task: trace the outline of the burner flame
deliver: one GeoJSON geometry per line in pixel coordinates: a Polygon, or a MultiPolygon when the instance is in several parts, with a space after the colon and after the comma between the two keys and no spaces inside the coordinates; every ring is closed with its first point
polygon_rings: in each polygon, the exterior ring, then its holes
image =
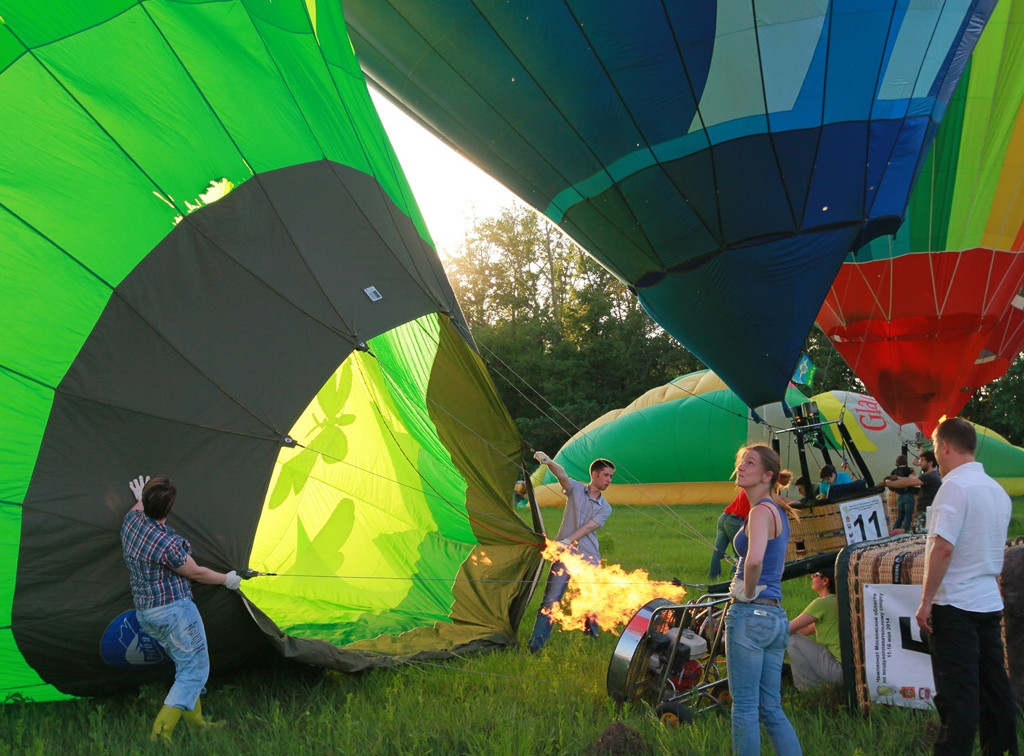
{"type": "Polygon", "coordinates": [[[662,598],[679,603],[686,594],[685,589],[670,582],[652,580],[645,570],[639,569],[628,572],[618,564],[593,565],[557,541],[548,540],[542,556],[553,563],[562,563],[571,575],[567,591],[562,602],[552,607],[548,613],[552,620],[567,630],[584,630],[588,618],[595,618],[602,629],[617,636],[639,609],[655,598],[662,598]]]}

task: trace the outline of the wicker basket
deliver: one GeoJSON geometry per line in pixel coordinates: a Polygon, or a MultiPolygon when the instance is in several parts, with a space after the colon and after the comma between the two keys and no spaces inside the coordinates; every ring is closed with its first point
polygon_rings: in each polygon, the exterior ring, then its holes
{"type": "Polygon", "coordinates": [[[855,695],[856,707],[865,712],[870,706],[864,654],[864,625],[865,619],[864,586],[876,584],[922,584],[924,575],[926,537],[921,535],[900,537],[875,543],[860,544],[843,552],[848,558],[845,583],[840,590],[848,596],[850,640],[852,666],[844,671],[848,692],[855,695]]]}
{"type": "Polygon", "coordinates": [[[826,502],[798,509],[799,520],[790,520],[790,538],[787,548],[786,561],[791,561],[818,554],[837,551],[847,546],[847,541],[838,502],[826,502]]]}
{"type": "MultiPolygon", "coordinates": [[[[884,500],[886,506],[886,510],[888,521],[891,524],[897,522],[898,510],[898,491],[891,489],[886,489],[884,500]]],[[[916,501],[915,503],[915,511],[916,509],[916,501]]]]}
{"type": "MultiPolygon", "coordinates": [[[[851,708],[865,712],[871,707],[865,670],[864,629],[866,610],[864,603],[864,585],[892,584],[919,585],[923,583],[925,565],[926,535],[905,535],[879,541],[856,544],[843,550],[837,560],[836,575],[840,606],[841,641],[844,666],[844,679],[851,708]]],[[[1002,577],[1005,606],[1003,629],[1004,647],[1009,657],[1010,645],[1007,641],[1007,617],[1024,617],[1024,592],[1019,595],[1007,590],[1005,583],[1007,573],[1005,569],[1002,577]]],[[[1024,539],[1018,539],[1021,543],[1007,542],[1008,561],[1013,562],[1010,549],[1024,545],[1024,539]]],[[[1019,689],[1024,693],[1024,679],[1018,679],[1019,689]]],[[[1020,666],[1018,677],[1024,678],[1024,665],[1020,666]]],[[[1007,657],[1007,665],[1012,674],[1014,667],[1007,657]]]]}

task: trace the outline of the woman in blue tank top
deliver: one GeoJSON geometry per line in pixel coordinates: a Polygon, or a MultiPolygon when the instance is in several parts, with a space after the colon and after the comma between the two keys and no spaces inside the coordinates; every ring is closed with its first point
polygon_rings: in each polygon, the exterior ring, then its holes
{"type": "Polygon", "coordinates": [[[737,455],[736,484],[745,491],[752,506],[746,522],[734,539],[734,547],[741,558],[730,589],[733,599],[726,616],[726,653],[730,692],[732,696],[732,732],[733,752],[742,756],[760,753],[761,738],[759,721],[764,724],[776,754],[783,756],[799,756],[802,752],[797,736],[781,706],[781,671],[789,635],[789,620],[781,605],[781,581],[790,529],[787,515],[794,514],[788,502],[776,495],[781,465],[778,454],[766,445],[741,447],[737,455]]]}

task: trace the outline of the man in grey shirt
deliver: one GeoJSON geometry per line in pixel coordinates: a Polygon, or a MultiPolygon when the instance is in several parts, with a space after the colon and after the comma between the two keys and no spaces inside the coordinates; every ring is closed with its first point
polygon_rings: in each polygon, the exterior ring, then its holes
{"type": "MultiPolygon", "coordinates": [[[[587,562],[596,565],[600,565],[600,551],[596,531],[601,528],[611,513],[611,507],[603,497],[603,493],[611,482],[615,471],[615,465],[606,459],[595,459],[590,466],[590,480],[587,484],[571,479],[561,465],[555,462],[545,452],[536,452],[535,459],[540,463],[546,465],[559,482],[567,497],[562,520],[556,539],[587,562]]],[[[568,587],[570,575],[561,560],[552,563],[542,603],[529,644],[530,652],[536,652],[543,648],[551,635],[552,621],[550,614],[551,608],[562,599],[568,587]]],[[[599,630],[596,620],[588,617],[585,631],[595,637],[599,630]]]]}

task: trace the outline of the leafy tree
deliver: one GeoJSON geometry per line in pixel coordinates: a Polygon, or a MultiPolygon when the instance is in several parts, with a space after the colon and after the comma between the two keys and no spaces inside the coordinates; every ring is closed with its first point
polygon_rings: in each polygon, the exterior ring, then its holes
{"type": "Polygon", "coordinates": [[[545,218],[524,207],[513,207],[473,225],[459,254],[446,261],[449,278],[502,397],[525,439],[536,448],[555,453],[577,430],[610,409],[625,406],[643,391],[704,366],[651,320],[630,291],[545,218]]]}
{"type": "Polygon", "coordinates": [[[865,387],[841,356],[823,331],[815,325],[809,334],[803,350],[810,358],[816,369],[810,390],[812,394],[833,390],[851,391],[865,394],[865,387]]]}
{"type": "Polygon", "coordinates": [[[1020,354],[1004,376],[982,387],[968,402],[961,414],[965,418],[995,431],[1012,443],[1019,446],[1024,445],[1024,406],[1021,402],[1021,398],[1024,394],[1024,354],[1020,354]]]}

